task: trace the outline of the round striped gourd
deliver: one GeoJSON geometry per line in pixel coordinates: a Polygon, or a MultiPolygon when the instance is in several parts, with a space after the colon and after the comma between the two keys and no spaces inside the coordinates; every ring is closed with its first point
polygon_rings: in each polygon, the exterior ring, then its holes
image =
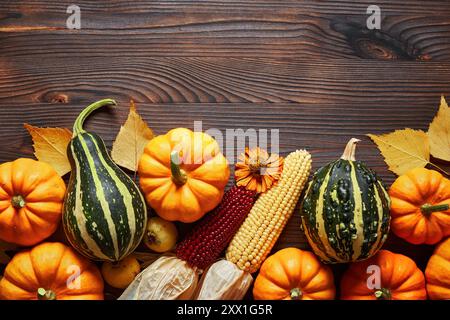
{"type": "Polygon", "coordinates": [[[390,206],[390,200],[388,194],[382,184],[377,178],[375,173],[363,163],[354,159],[356,144],[359,140],[353,138],[348,143],[341,159],[330,163],[317,171],[309,185],[301,207],[301,214],[302,226],[309,243],[316,254],[326,263],[343,263],[367,259],[376,253],[385,241],[389,230],[390,216],[389,212],[390,206]]]}
{"type": "Polygon", "coordinates": [[[85,131],[82,127],[83,123],[91,112],[103,106],[116,104],[114,100],[106,99],[97,102],[85,108],[79,115],[74,124],[73,136],[68,148],[68,154],[72,169],[63,209],[63,224],[66,235],[71,245],[85,256],[93,260],[114,261],[119,261],[132,252],[139,244],[143,236],[147,222],[147,211],[144,199],[139,189],[130,177],[119,168],[110,157],[103,141],[98,135],[85,131]]]}

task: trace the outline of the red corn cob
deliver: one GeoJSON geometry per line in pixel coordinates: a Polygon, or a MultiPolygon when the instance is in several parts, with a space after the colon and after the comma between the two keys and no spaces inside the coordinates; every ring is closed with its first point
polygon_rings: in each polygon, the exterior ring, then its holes
{"type": "Polygon", "coordinates": [[[176,248],[176,254],[178,258],[186,261],[191,265],[202,269],[206,268],[218,259],[241,225],[250,211],[256,199],[256,192],[248,190],[244,187],[234,186],[224,194],[222,201],[214,211],[206,215],[192,230],[176,248]]]}

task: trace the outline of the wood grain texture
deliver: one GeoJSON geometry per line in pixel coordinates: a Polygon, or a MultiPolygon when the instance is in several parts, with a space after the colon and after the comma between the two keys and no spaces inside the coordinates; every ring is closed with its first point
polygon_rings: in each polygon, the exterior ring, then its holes
{"type": "Polygon", "coordinates": [[[289,57],[307,59],[331,59],[340,58],[390,60],[421,60],[450,61],[450,21],[447,15],[384,15],[380,30],[368,30],[366,26],[367,15],[363,12],[353,15],[323,12],[313,12],[303,8],[298,12],[273,8],[269,12],[263,9],[246,12],[234,6],[223,10],[207,9],[161,13],[149,12],[125,12],[120,9],[99,12],[82,9],[82,30],[66,30],[66,20],[68,16],[64,10],[58,11],[35,10],[19,5],[16,10],[5,8],[0,16],[0,55],[6,57],[30,56],[42,58],[49,57],[138,57],[159,56],[163,57],[178,56],[257,57],[289,57]]]}
{"type": "MultiPolygon", "coordinates": [[[[339,0],[335,1],[299,0],[285,0],[281,1],[273,0],[179,0],[170,1],[138,0],[131,1],[124,0],[79,0],[75,2],[82,8],[90,12],[157,12],[163,14],[188,11],[201,12],[245,11],[246,12],[267,11],[271,12],[276,11],[295,12],[299,10],[317,13],[343,14],[348,15],[365,13],[368,6],[374,4],[374,0],[339,0]]],[[[444,0],[427,0],[425,6],[423,0],[379,0],[375,2],[385,13],[405,15],[414,14],[445,15],[450,13],[450,3],[444,0]]],[[[73,1],[65,0],[57,1],[35,0],[2,0],[2,6],[5,10],[14,11],[12,10],[45,11],[51,13],[58,13],[65,10],[73,1]]]]}
{"type": "Polygon", "coordinates": [[[0,70],[0,102],[56,102],[88,103],[96,99],[111,96],[124,103],[132,99],[138,102],[165,103],[196,103],[281,102],[314,103],[319,102],[332,104],[346,101],[363,104],[367,102],[388,103],[398,103],[397,108],[406,108],[411,100],[429,103],[431,107],[441,94],[450,94],[450,63],[436,62],[421,63],[411,62],[378,62],[373,60],[357,61],[323,61],[319,60],[307,61],[299,59],[229,58],[200,58],[184,57],[162,58],[77,58],[75,64],[72,58],[42,58],[37,65],[35,58],[29,57],[9,58],[3,59],[5,68],[0,70]]]}
{"type": "MultiPolygon", "coordinates": [[[[203,120],[203,129],[216,128],[223,132],[227,129],[280,129],[280,153],[284,155],[298,148],[306,148],[313,154],[313,170],[337,158],[350,136],[363,139],[356,156],[375,170],[388,186],[396,177],[388,170],[379,152],[365,135],[370,132],[377,134],[407,127],[426,130],[437,109],[441,93],[450,96],[450,1],[376,0],[382,11],[381,31],[371,31],[366,28],[366,9],[374,1],[238,0],[171,1],[81,0],[75,2],[82,10],[82,30],[66,30],[67,8],[73,1],[1,0],[0,6],[0,154],[0,163],[20,157],[33,157],[31,140],[23,126],[24,121],[37,126],[71,127],[76,116],[84,106],[98,99],[110,97],[119,101],[121,105],[114,110],[98,112],[88,121],[87,128],[101,134],[109,148],[126,116],[129,98],[137,101],[139,111],[158,134],[179,126],[193,128],[194,121],[203,120]]],[[[423,270],[433,248],[429,246],[413,246],[391,235],[385,248],[413,257],[423,270]]],[[[297,210],[274,249],[292,246],[308,248],[306,241],[299,228],[300,222],[297,210]]],[[[337,283],[347,265],[333,266],[337,283]]],[[[191,227],[179,224],[182,233],[191,227]]],[[[236,149],[226,144],[227,154],[236,149]]],[[[53,238],[61,239],[61,232],[53,238]]]]}

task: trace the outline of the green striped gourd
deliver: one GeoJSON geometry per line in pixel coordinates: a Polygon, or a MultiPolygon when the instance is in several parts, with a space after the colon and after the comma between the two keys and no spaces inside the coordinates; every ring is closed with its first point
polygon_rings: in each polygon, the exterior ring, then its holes
{"type": "Polygon", "coordinates": [[[144,233],[147,219],[147,211],[144,199],[140,191],[132,179],[117,166],[110,157],[103,141],[99,136],[83,129],[83,123],[92,111],[104,106],[116,104],[114,100],[106,99],[92,104],[85,108],[79,115],[74,124],[73,131],[73,136],[68,147],[68,154],[72,169],[63,209],[63,222],[64,230],[69,241],[80,253],[93,260],[114,261],[120,260],[129,254],[138,246],[144,233]]]}
{"type": "Polygon", "coordinates": [[[311,182],[310,182],[301,206],[301,214],[302,226],[309,243],[316,254],[326,263],[343,263],[367,259],[378,251],[386,239],[389,231],[390,216],[389,212],[390,206],[390,199],[381,182],[377,178],[375,173],[362,162],[356,161],[354,156],[356,144],[359,140],[354,138],[349,141],[341,158],[317,170],[311,182]]]}

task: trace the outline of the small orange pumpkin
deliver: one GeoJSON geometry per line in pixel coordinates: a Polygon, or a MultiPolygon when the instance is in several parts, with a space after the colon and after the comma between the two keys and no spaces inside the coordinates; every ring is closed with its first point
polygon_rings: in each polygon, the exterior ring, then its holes
{"type": "Polygon", "coordinates": [[[346,300],[422,300],[427,298],[424,275],[412,259],[400,254],[396,254],[386,250],[380,250],[376,255],[366,260],[351,264],[349,268],[344,274],[341,280],[341,299],[346,300]]]}
{"type": "Polygon", "coordinates": [[[0,239],[12,243],[25,246],[33,245],[40,242],[51,235],[56,230],[61,218],[62,205],[66,188],[65,183],[52,167],[46,163],[24,158],[21,158],[14,161],[0,164],[0,239]]]}
{"type": "Polygon", "coordinates": [[[0,299],[5,300],[103,300],[103,280],[97,267],[91,262],[77,253],[71,248],[61,243],[51,243],[47,242],[38,245],[31,249],[17,253],[9,263],[5,269],[4,276],[0,281],[0,299]]]}
{"type": "Polygon", "coordinates": [[[450,235],[450,181],[442,176],[439,172],[422,168],[416,168],[397,178],[389,190],[389,194],[391,198],[391,227],[394,233],[398,236],[413,244],[436,244],[445,237],[450,235]]]}
{"type": "Polygon", "coordinates": [[[450,300],[450,238],[448,238],[437,246],[426,267],[425,274],[427,285],[427,291],[430,299],[435,300],[450,300]]]}
{"type": "Polygon", "coordinates": [[[329,300],[334,299],[335,293],[335,289],[332,270],[329,267],[321,263],[313,253],[295,248],[286,248],[277,252],[265,260],[255,281],[253,291],[253,295],[256,300],[329,300]]]}
{"type": "Polygon", "coordinates": [[[162,218],[171,221],[181,221],[187,223],[193,222],[201,218],[204,214],[217,206],[221,200],[230,174],[227,160],[221,152],[217,143],[210,135],[200,132],[194,132],[185,128],[176,128],[163,135],[157,136],[148,143],[140,160],[138,170],[140,178],[140,185],[148,203],[162,218]]]}

